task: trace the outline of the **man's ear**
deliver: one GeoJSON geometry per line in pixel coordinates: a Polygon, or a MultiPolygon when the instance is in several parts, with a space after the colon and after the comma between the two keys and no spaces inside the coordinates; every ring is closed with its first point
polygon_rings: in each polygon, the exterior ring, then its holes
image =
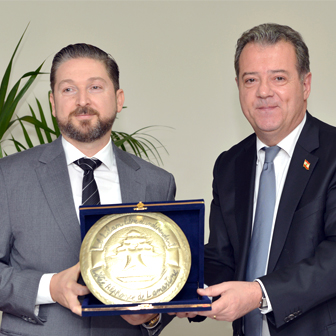
{"type": "Polygon", "coordinates": [[[50,104],[51,102],[52,112],[53,116],[56,117],[55,108],[55,103],[53,93],[51,92],[49,96],[50,104]]]}
{"type": "Polygon", "coordinates": [[[311,88],[312,75],[311,72],[310,72],[305,75],[304,76],[303,81],[304,99],[305,100],[307,100],[310,94],[311,88]]]}
{"type": "Polygon", "coordinates": [[[124,95],[124,91],[122,89],[118,89],[120,90],[117,90],[116,95],[117,111],[119,113],[122,109],[124,105],[124,99],[125,99],[124,95]]]}

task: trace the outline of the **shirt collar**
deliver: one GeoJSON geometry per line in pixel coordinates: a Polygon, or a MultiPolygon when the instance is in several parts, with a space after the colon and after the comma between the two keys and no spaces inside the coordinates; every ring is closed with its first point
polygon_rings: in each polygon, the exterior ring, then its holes
{"type": "MultiPolygon", "coordinates": [[[[108,144],[93,156],[93,158],[99,159],[105,166],[111,170],[114,164],[115,158],[112,145],[111,139],[110,138],[108,144]]],[[[64,150],[66,158],[66,162],[68,166],[74,162],[74,161],[87,156],[82,153],[82,152],[69,142],[63,137],[62,138],[62,143],[64,150]]]]}
{"type": "MultiPolygon", "coordinates": [[[[306,114],[301,122],[293,131],[277,144],[280,148],[286,152],[290,158],[292,157],[297,141],[300,135],[306,121],[306,114]]],[[[256,142],[258,161],[260,160],[260,150],[264,147],[269,147],[266,145],[257,137],[257,142],[256,142]]]]}

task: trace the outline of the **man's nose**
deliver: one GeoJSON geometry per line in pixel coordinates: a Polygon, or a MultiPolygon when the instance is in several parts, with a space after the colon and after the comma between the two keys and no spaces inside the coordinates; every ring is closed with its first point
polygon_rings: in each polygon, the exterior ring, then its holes
{"type": "Polygon", "coordinates": [[[90,98],[88,92],[85,90],[78,90],[77,95],[77,100],[76,102],[77,106],[86,106],[90,104],[90,98]]]}
{"type": "Polygon", "coordinates": [[[258,97],[263,98],[270,97],[268,96],[273,96],[274,93],[270,84],[268,81],[269,80],[262,80],[259,85],[258,88],[257,93],[258,97]]]}

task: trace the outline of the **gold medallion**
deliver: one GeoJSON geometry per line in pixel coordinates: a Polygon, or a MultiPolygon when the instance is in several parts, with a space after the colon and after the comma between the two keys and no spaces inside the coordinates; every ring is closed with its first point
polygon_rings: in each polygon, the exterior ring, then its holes
{"type": "Polygon", "coordinates": [[[136,213],[117,214],[107,215],[98,220],[87,233],[83,241],[80,253],[80,264],[82,276],[87,286],[93,295],[105,304],[119,304],[149,302],[166,302],[171,300],[183,287],[188,277],[191,264],[191,253],[187,239],[178,225],[168,217],[160,213],[149,212],[140,214],[136,213]]]}

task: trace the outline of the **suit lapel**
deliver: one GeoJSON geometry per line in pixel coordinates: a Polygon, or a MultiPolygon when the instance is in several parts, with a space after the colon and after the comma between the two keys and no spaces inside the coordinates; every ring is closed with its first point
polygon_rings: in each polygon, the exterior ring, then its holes
{"type": "Polygon", "coordinates": [[[61,138],[59,138],[46,147],[40,158],[40,163],[36,170],[37,176],[40,182],[40,184],[57,224],[62,232],[66,241],[67,241],[76,255],[78,256],[81,243],[80,227],[76,213],[72,193],[63,147],[61,142],[61,138]]]}
{"type": "Polygon", "coordinates": [[[113,150],[115,155],[119,178],[121,193],[122,202],[125,203],[137,202],[142,201],[146,201],[146,186],[145,181],[141,180],[140,171],[140,165],[134,160],[130,154],[123,151],[117,147],[113,143],[113,150]]]}
{"type": "Polygon", "coordinates": [[[319,146],[319,131],[313,122],[311,117],[307,112],[307,120],[296,145],[288,171],[279,206],[275,224],[268,267],[268,273],[273,271],[283,248],[292,220],[292,219],[302,195],[318,161],[318,157],[310,153],[319,146]],[[310,164],[308,171],[303,165],[306,159],[310,164]]]}
{"type": "Polygon", "coordinates": [[[238,265],[241,265],[237,271],[237,280],[245,280],[245,267],[247,260],[249,244],[251,236],[251,232],[253,212],[253,202],[256,165],[256,138],[253,134],[252,139],[249,143],[236,159],[235,168],[235,194],[236,220],[241,255],[238,265]]]}
{"type": "MultiPolygon", "coordinates": [[[[36,169],[37,176],[52,213],[60,229],[63,233],[65,239],[73,249],[74,253],[78,256],[81,243],[80,227],[76,213],[72,193],[64,152],[60,137],[46,147],[39,160],[39,164],[36,169]]],[[[133,159],[131,155],[119,149],[113,143],[113,148],[116,159],[121,191],[122,202],[126,203],[137,202],[141,200],[145,201],[146,191],[145,182],[141,180],[139,172],[141,166],[133,159]]]]}

